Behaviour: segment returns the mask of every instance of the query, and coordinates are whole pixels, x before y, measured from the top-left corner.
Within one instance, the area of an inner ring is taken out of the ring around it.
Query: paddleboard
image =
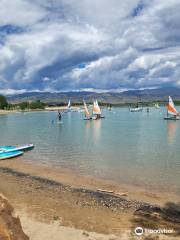
[[[52,120],[51,123],[54,124],[62,124],[63,122],[62,121],[58,121]]]
[[[33,149],[34,147],[34,145],[32,144],[28,144],[26,145],[9,146],[0,146],[0,150],[6,152],[22,151],[29,151]]]
[[[0,152],[0,160],[3,160],[12,158],[17,157],[23,154],[23,152],[21,151],[14,151],[12,152]]]

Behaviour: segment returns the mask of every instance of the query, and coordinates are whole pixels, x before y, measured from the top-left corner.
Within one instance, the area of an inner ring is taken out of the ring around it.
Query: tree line
[[[7,98],[5,96],[1,95],[0,96],[0,109],[7,110],[19,109],[23,111],[28,110],[40,109],[44,109],[45,108],[45,104],[39,100],[35,101],[27,102],[22,102],[18,104],[12,104],[8,103]]]

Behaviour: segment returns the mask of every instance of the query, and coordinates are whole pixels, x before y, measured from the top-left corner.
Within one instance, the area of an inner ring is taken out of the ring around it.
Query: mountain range
[[[75,103],[82,103],[83,99],[90,103],[94,99],[98,99],[99,102],[103,103],[120,104],[140,102],[140,101],[145,102],[152,102],[157,101],[162,102],[167,101],[169,95],[175,100],[180,101],[180,88],[174,87],[170,88],[159,88],[155,89],[135,90],[129,90],[121,92],[108,92],[104,93],[90,92],[53,92],[55,93],[47,92],[30,92],[19,94],[12,95],[8,95],[7,98],[10,103],[17,103],[25,101],[32,101],[39,100],[46,103],[53,104],[63,104],[67,103],[69,99]]]

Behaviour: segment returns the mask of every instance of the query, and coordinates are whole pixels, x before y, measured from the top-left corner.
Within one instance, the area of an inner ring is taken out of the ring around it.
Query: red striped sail
[[[174,103],[171,97],[169,95],[169,98],[167,108],[168,114],[175,115],[173,116],[178,116],[179,114],[175,107]]]

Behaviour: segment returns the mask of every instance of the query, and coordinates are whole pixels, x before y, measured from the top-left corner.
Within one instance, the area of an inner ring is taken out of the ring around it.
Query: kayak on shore
[[[6,152],[7,154],[7,152],[22,151],[29,151],[33,149],[34,147],[34,145],[32,144],[28,144],[26,145],[9,146],[0,146],[0,152],[3,151],[1,152]]]
[[[12,158],[20,156],[23,154],[23,151],[15,151],[11,152],[0,152],[0,160],[3,160]]]

